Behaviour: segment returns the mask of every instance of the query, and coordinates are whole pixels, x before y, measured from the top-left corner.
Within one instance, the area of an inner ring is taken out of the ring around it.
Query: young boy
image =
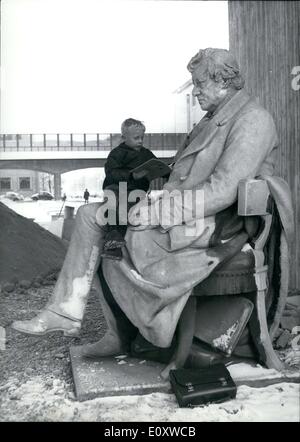
[[[153,153],[142,145],[145,131],[145,126],[141,121],[130,118],[124,121],[121,126],[122,143],[113,149],[108,156],[105,166],[105,170],[106,176],[103,185],[103,189],[109,189],[115,192],[117,203],[117,212],[118,214],[119,194],[119,182],[127,182],[127,192],[138,189],[148,191],[150,183],[146,176],[141,178],[132,172],[133,169],[141,165],[152,158],[156,158]],[[107,258],[120,260],[122,256],[121,248],[125,243],[124,237],[127,229],[127,225],[106,225],[107,233],[105,237],[102,257]],[[128,211],[133,204],[127,203]]]

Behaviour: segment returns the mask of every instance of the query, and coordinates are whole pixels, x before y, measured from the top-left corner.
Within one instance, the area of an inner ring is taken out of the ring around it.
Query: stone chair
[[[186,305],[179,320],[177,328],[177,343],[171,361],[167,366],[162,374],[167,377],[170,369],[181,368],[185,365],[191,350],[196,327],[197,305],[197,299],[214,295],[215,299],[221,296],[241,296],[250,299],[253,304],[253,311],[248,322],[249,330],[258,355],[259,362],[263,363],[266,367],[281,370],[285,367],[273,349],[267,321],[266,300],[268,288],[268,258],[266,248],[272,227],[278,215],[265,180],[247,180],[240,182],[238,192],[238,215],[244,217],[246,230],[253,230],[254,220],[259,221],[258,231],[249,240],[249,246],[221,266],[195,288]],[[232,282],[227,285],[224,280]]]

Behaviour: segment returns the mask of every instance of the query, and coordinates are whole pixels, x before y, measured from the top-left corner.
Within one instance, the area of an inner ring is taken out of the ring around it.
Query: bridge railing
[[[121,142],[121,133],[98,133],[94,134],[86,133],[77,134],[71,133],[69,134],[0,134],[0,151],[69,151],[101,151],[105,150],[109,151]],[[147,133],[144,138],[144,146],[154,150],[175,150],[181,145],[187,135],[183,133]]]

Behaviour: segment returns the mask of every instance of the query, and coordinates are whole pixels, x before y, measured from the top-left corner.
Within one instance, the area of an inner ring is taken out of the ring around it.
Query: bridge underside
[[[104,157],[103,152],[99,152],[97,156],[93,155],[93,157],[87,158],[81,157],[84,155],[79,153],[80,157],[76,158],[28,158],[28,153],[26,158],[20,158],[20,153],[18,153],[18,157],[5,158],[6,154],[4,152],[1,156],[2,161],[0,161],[0,169],[25,169],[54,174],[58,173],[60,174],[75,170],[87,168],[103,167],[107,159],[107,153]],[[173,159],[175,152],[173,151],[164,151],[162,156],[160,151],[154,152],[154,154],[163,161],[168,163]]]
[[[0,169],[24,169],[55,174],[59,173],[60,174],[71,171],[80,169],[100,167],[104,167],[106,159],[50,159],[42,160],[35,159],[37,160],[8,160],[0,162]]]
[[[84,158],[72,159],[68,158],[54,159],[16,159],[0,161],[0,169],[23,169],[49,173],[54,175],[54,195],[55,199],[61,199],[61,174],[72,171],[81,169],[103,167],[106,161],[106,158]],[[168,163],[172,160],[173,156],[171,156],[160,159]]]

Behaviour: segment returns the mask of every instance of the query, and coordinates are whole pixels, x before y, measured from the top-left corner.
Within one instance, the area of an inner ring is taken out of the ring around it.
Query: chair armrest
[[[268,204],[270,195],[269,189],[266,181],[261,179],[251,179],[249,180],[240,180],[238,187],[238,215],[243,216],[255,216],[259,215],[261,216],[266,215],[270,213],[268,209],[270,204]]]

